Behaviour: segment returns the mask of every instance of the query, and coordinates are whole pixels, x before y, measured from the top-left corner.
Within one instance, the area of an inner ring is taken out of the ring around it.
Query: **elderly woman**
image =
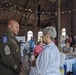
[[[48,26],[50,27],[46,27],[43,31],[43,41],[46,45],[46,46],[42,52],[41,52],[37,58],[35,66],[32,68],[31,67],[30,74],[31,75],[60,75],[59,67],[60,65],[60,54],[58,49],[54,43],[53,40],[56,36],[56,31],[54,27]]]

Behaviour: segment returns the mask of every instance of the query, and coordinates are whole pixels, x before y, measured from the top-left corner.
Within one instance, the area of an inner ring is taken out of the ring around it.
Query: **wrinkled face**
[[[43,39],[43,43],[47,44],[48,36],[48,34],[44,35],[44,33],[42,39]]]
[[[13,34],[18,35],[19,29],[19,24],[17,23],[13,23],[15,24],[9,25],[10,32],[11,31]]]
[[[43,33],[43,43],[48,44],[50,43],[51,39],[50,38],[50,34],[49,33],[45,35]]]

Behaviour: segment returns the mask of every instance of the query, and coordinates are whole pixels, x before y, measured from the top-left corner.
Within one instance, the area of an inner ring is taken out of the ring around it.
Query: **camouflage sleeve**
[[[18,65],[18,62],[17,64],[13,58],[11,49],[11,45],[7,36],[3,36],[1,37],[0,38],[0,44],[1,48],[0,46],[0,52],[2,63],[7,67],[13,71],[17,73],[20,73],[21,69],[21,67],[22,66]]]

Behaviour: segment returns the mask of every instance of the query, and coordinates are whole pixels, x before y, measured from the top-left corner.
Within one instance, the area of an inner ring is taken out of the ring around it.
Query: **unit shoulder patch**
[[[8,42],[8,38],[5,34],[2,38],[3,43],[7,43]]]

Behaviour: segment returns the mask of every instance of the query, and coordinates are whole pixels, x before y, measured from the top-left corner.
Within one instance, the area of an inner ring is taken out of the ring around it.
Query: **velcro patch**
[[[6,36],[4,36],[2,37],[3,43],[7,43],[8,41],[8,37]]]
[[[10,49],[7,44],[4,49],[5,51],[5,55],[9,55],[11,52],[10,53]]]

